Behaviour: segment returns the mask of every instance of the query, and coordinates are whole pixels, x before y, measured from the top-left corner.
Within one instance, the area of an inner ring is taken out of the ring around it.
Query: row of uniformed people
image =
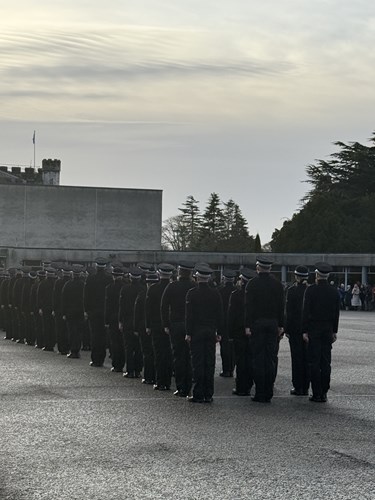
[[[88,319],[91,335],[91,366],[103,366],[107,348],[105,326],[109,332],[112,371],[121,373],[126,365],[125,377],[139,378],[143,369],[143,382],[153,384],[156,390],[170,389],[173,369],[176,377],[176,396],[189,396],[192,383],[192,360],[195,384],[191,401],[212,400],[216,341],[220,340],[223,365],[222,376],[231,376],[236,364],[236,386],[232,392],[238,396],[249,395],[254,379],[256,387],[255,401],[270,401],[277,369],[278,342],[282,335],[284,308],[282,289],[280,282],[267,279],[272,264],[265,260],[257,259],[257,272],[242,268],[237,288],[234,283],[234,272],[225,272],[223,286],[214,291],[209,281],[212,271],[205,263],[195,267],[196,283],[192,279],[193,266],[189,263],[181,263],[178,267],[178,280],[171,281],[174,268],[168,264],[159,264],[156,275],[151,265],[141,264],[127,272],[129,279],[124,281],[124,270],[117,266],[112,269],[112,278],[106,271],[108,262],[103,259],[96,259],[96,273],[88,276],[84,283],[82,268],[76,266],[72,269],[62,267],[62,276],[56,280],[55,270],[49,267],[36,278],[32,272],[22,278],[18,271],[13,278],[5,277],[0,288],[1,304],[10,324],[13,338],[32,344],[34,339],[47,350],[53,350],[57,338],[59,352],[64,353],[70,348],[69,357],[78,357],[85,328],[84,318]],[[293,300],[293,289],[289,289],[287,304],[287,330],[291,346],[294,389],[290,393],[298,395],[306,394],[309,383],[307,374],[306,346],[301,339],[301,309],[302,299]],[[296,268],[296,278],[307,277],[307,269]],[[200,300],[191,300],[197,293]],[[11,295],[11,305],[6,307]],[[25,321],[30,313],[30,322]]]

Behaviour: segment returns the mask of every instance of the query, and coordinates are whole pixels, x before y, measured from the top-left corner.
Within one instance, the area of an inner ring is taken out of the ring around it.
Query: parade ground
[[[213,404],[192,404],[170,392],[158,392],[136,380],[124,379],[120,373],[111,373],[108,356],[102,369],[89,367],[90,353],[83,351],[81,359],[76,360],[6,340],[0,339],[0,500],[136,500],[141,499],[214,500],[263,500],[267,499],[356,500],[375,499],[375,312],[344,311],[341,315],[338,341],[333,345],[331,387],[326,404],[309,402],[308,397],[289,396],[291,375],[288,339],[281,341],[275,396],[270,404],[254,403],[250,398],[231,395],[234,380],[218,377],[221,365],[218,349],[214,400]]]

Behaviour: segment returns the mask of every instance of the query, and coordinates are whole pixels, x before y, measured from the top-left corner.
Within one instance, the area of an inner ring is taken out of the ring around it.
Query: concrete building
[[[18,265],[22,262],[38,265],[40,261],[47,260],[80,261],[90,262],[100,254],[110,255],[118,251],[159,251],[161,247],[161,235],[162,191],[158,190],[95,188],[11,183],[0,185],[0,263],[8,267]]]

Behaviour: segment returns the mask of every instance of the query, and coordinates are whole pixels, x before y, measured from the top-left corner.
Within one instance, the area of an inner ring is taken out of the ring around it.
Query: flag
[[[34,131],[32,140],[34,145],[35,145],[35,129]]]

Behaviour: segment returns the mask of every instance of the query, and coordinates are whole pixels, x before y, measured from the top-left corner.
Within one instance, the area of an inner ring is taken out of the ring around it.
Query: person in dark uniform
[[[276,374],[278,339],[283,334],[284,314],[284,290],[282,284],[271,275],[272,262],[264,258],[258,258],[256,264],[257,276],[247,283],[245,293],[245,334],[251,337],[253,352],[253,374],[255,386],[255,396],[251,399],[256,402],[270,402],[273,396],[273,386]]]
[[[286,301],[286,311],[285,334],[289,340],[291,355],[292,379],[293,387],[289,394],[299,396],[308,395],[309,381],[307,358],[307,346],[302,337],[302,309],[304,296],[307,286],[307,281],[309,274],[308,269],[303,266],[297,266],[294,272],[296,282],[287,290]]]
[[[169,283],[174,271],[174,267],[166,263],[162,263],[157,266],[157,272],[160,278],[159,282],[154,284],[147,290],[145,303],[146,325],[146,333],[151,334],[154,352],[156,375],[156,382],[154,385],[154,390],[170,390],[172,373],[172,355],[170,337],[165,331],[162,326],[161,313],[161,300],[165,289]]]
[[[5,272],[5,278],[1,284],[0,293],[0,300],[1,308],[3,315],[5,335],[4,339],[11,340],[12,336],[11,322],[10,318],[9,299],[9,287],[11,280],[11,276],[9,270]]]
[[[30,283],[29,273],[31,270],[31,268],[24,266],[21,268],[22,276],[20,282],[18,302],[18,314],[19,320],[18,318],[19,328],[19,337],[17,343],[25,344],[27,324],[26,326],[26,318],[24,312],[24,305],[23,301],[24,297],[24,290],[25,286],[29,291],[29,281]]]
[[[308,287],[305,292],[304,297],[302,315],[302,332],[303,340],[308,344],[308,361],[312,391],[312,395],[309,399],[313,402],[327,402],[327,394],[330,387],[331,369],[331,355],[332,345],[337,339],[340,309],[340,299],[338,294],[336,288],[329,285],[328,280],[329,275],[332,271],[331,266],[324,262],[315,264],[316,283]]]
[[[185,316],[186,293],[195,286],[192,276],[194,264],[187,262],[181,262],[178,266],[178,272],[177,281],[170,282],[166,287],[162,296],[161,303],[161,309],[162,325],[166,334],[170,336],[173,356],[173,364],[175,376],[176,386],[175,396],[185,397],[189,396],[192,385],[192,373],[190,347],[185,339],[186,335]]]
[[[24,283],[22,290],[21,310],[23,315],[24,335],[25,343],[28,345],[35,346],[35,328],[33,328],[31,317],[30,298],[31,300],[31,291],[33,284],[36,279],[36,273],[29,269],[29,271]]]
[[[42,317],[39,313],[38,293],[40,285],[46,280],[46,271],[43,269],[38,269],[37,272],[37,277],[35,302],[36,306],[35,314],[36,336],[36,341],[35,348],[42,349],[44,344],[43,331],[43,324]]]
[[[222,370],[220,373],[220,377],[233,377],[233,373],[235,365],[235,358],[233,340],[228,335],[227,314],[230,296],[235,289],[234,282],[236,274],[233,270],[224,270],[223,273],[222,283],[218,290],[222,298],[224,317],[223,330],[219,334],[221,338],[220,345],[220,353],[222,361]]]
[[[55,327],[57,344],[58,352],[62,355],[67,355],[69,351],[69,346],[67,324],[63,319],[63,315],[61,309],[61,298],[62,290],[67,282],[71,280],[71,270],[70,266],[64,264],[59,267],[61,271],[61,276],[57,278],[54,288],[53,293],[53,315],[55,323]]]
[[[56,273],[54,268],[50,267],[45,267],[46,279],[41,282],[38,288],[37,301],[40,316],[42,320],[43,338],[43,345],[42,350],[50,352],[53,352],[56,341],[55,323],[52,315],[53,305],[52,301],[53,295],[53,291],[56,279]]]
[[[13,336],[12,340],[19,343],[24,343],[23,338],[21,341],[21,312],[22,288],[24,283],[22,277],[23,279],[23,273],[21,267],[16,269],[16,273],[12,289],[11,290],[12,317],[13,331]]]
[[[249,396],[253,384],[252,361],[251,338],[245,332],[245,318],[244,314],[245,296],[245,289],[249,280],[256,276],[256,272],[247,268],[242,268],[240,272],[238,288],[232,292],[229,301],[227,317],[228,334],[230,339],[232,339],[234,347],[236,371],[235,387],[232,391],[233,394],[239,396]]]
[[[213,401],[214,388],[214,379],[216,355],[216,342],[220,341],[220,337],[217,333],[223,328],[223,309],[221,296],[217,290],[209,285],[209,280],[213,271],[206,263],[197,264],[195,274],[197,283],[196,287],[192,288],[187,292],[186,299],[185,313],[186,329],[186,341],[190,343],[194,383],[192,396],[188,397],[188,401],[194,403],[209,403]]]
[[[66,356],[71,359],[76,359],[80,358],[80,354],[84,325],[84,305],[83,301],[84,287],[84,283],[81,278],[82,269],[82,265],[73,265],[71,269],[71,278],[67,281],[65,283],[61,291],[61,312],[63,321],[65,321],[68,335],[67,345],[69,345],[70,352]]]
[[[141,289],[136,299],[134,307],[134,328],[140,339],[143,359],[143,375],[142,382],[143,384],[154,385],[156,380],[155,369],[155,361],[151,333],[146,331],[145,304],[147,290],[154,284],[159,282],[159,277],[156,272],[152,272],[150,267],[150,271],[146,271],[146,287]]]
[[[134,309],[136,299],[141,290],[145,288],[144,282],[142,281],[143,271],[136,267],[132,267],[129,271],[129,276],[130,282],[122,287],[120,293],[118,317],[119,328],[123,335],[125,348],[126,370],[124,374],[124,378],[141,378],[141,373],[143,366],[143,361],[139,336],[134,327]]]
[[[91,355],[91,359],[90,366],[95,367],[102,367],[106,356],[106,341],[104,316],[105,296],[105,287],[112,282],[112,277],[106,271],[108,261],[102,257],[95,260],[96,268],[96,272],[87,277],[84,287],[84,307],[85,313],[88,319],[90,331]]]
[[[38,281],[38,276],[36,271],[30,271],[29,275],[30,279],[30,291],[29,295],[27,319],[28,325],[28,336],[30,337],[26,338],[28,345],[35,346],[37,338],[37,329],[36,318],[38,317],[37,302],[37,292],[39,284]]]
[[[123,335],[119,328],[119,305],[120,293],[123,286],[123,282],[124,270],[119,266],[114,266],[112,270],[113,282],[108,285],[105,290],[105,325],[108,330],[112,365],[111,372],[122,373],[125,363],[125,355]]]

